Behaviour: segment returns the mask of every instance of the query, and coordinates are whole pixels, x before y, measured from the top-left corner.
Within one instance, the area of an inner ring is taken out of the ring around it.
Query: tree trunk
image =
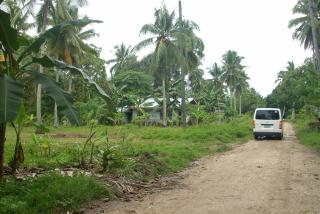
[[[41,107],[42,88],[41,84],[38,84],[37,86],[36,103],[36,122],[39,126],[42,122]],[[43,68],[40,64],[39,68],[39,72],[42,73],[43,73]]]
[[[242,96],[240,93],[239,98],[239,114],[242,115]]]
[[[316,17],[314,13],[314,7],[315,9],[314,1],[312,0],[308,0],[309,11],[309,15],[311,23],[312,32],[313,46],[313,51],[316,58],[315,59],[316,70],[319,72],[320,72],[320,55],[318,43],[317,36],[317,26],[316,21],[317,23]]]
[[[72,76],[70,76],[68,87],[68,93],[70,93],[71,95],[72,91]]]
[[[164,73],[162,76],[162,89],[163,105],[163,126],[166,127],[167,125],[167,107],[166,92],[166,87],[165,89],[166,83],[165,84],[166,79]]]
[[[41,104],[42,90],[42,88],[41,83],[37,85],[36,103],[36,123],[39,125],[43,124],[42,123]],[[44,33],[46,29],[47,21],[48,21],[47,17],[43,17],[43,25],[41,31],[41,33]],[[43,55],[43,47],[41,47],[40,50],[40,57],[44,56]],[[40,64],[39,66],[39,72],[42,73],[43,73],[43,68]],[[36,131],[37,132],[39,132],[38,128]]]
[[[233,91],[230,87],[229,92],[230,90],[230,107],[232,110],[233,106]]]
[[[73,65],[73,61],[70,51],[66,48],[64,51],[64,59],[67,64],[72,65]],[[72,77],[70,72],[70,76],[68,88],[68,91],[71,95],[72,89]]]
[[[234,105],[234,109],[236,113],[237,110],[237,103],[236,96],[236,92],[234,89],[233,93]]]
[[[182,126],[185,127],[186,127],[187,122],[186,121],[186,114],[187,110],[186,101],[185,80],[185,72],[182,65],[182,62],[180,62],[181,74],[181,99],[182,115],[181,120],[182,118]],[[183,54],[182,33],[182,11],[181,0],[179,0],[179,34],[179,46],[181,54],[181,59]]]
[[[54,105],[54,124],[53,126],[57,128],[59,125],[58,111],[58,107],[56,103]],[[59,82],[59,74],[56,70],[56,82]]]
[[[6,138],[5,139],[6,127],[6,123],[0,123],[0,181],[2,180],[4,171],[3,169],[4,161],[4,146]]]

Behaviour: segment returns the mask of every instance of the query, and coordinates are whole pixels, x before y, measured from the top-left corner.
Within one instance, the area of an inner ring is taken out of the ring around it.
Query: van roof
[[[278,108],[256,108],[256,110],[281,110]]]

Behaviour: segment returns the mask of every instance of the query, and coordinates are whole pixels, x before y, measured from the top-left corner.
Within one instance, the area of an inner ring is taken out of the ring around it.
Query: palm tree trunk
[[[72,91],[72,76],[70,76],[68,86],[68,93],[70,93],[71,95]]]
[[[186,114],[187,110],[186,101],[185,80],[185,72],[182,65],[182,61],[180,64],[181,72],[181,101],[182,113],[181,117],[182,121],[182,126],[185,127],[186,127]],[[183,50],[182,31],[182,9],[181,0],[179,0],[179,45],[181,57],[183,54]]]
[[[230,90],[230,108],[234,107],[233,106],[233,91],[230,87],[229,92]]]
[[[239,115],[242,115],[242,96],[240,93],[239,98]]]
[[[56,102],[54,105],[54,124],[53,126],[57,128],[59,126],[58,111],[58,107]],[[56,82],[59,82],[59,74],[56,70]]]
[[[64,59],[67,64],[72,65],[73,65],[73,61],[70,51],[66,48],[64,51]],[[71,95],[72,89],[72,77],[70,73],[70,76],[68,88],[68,91]]]
[[[6,123],[0,123],[0,181],[2,180],[4,171],[3,169],[4,161],[4,146],[6,138],[5,137],[6,127]]]
[[[315,63],[317,71],[320,72],[320,55],[318,43],[317,36],[317,32],[316,17],[314,13],[314,7],[315,9],[314,1],[312,0],[308,0],[309,11],[309,15],[311,23],[312,32],[313,46],[313,51],[316,58],[315,59]]]
[[[41,84],[38,84],[37,86],[36,103],[36,122],[39,126],[42,122],[41,105],[42,89],[42,88]],[[43,68],[40,64],[39,68],[39,72],[42,73],[43,73]]]
[[[235,113],[237,110],[237,98],[235,92],[234,94],[234,107]]]
[[[41,106],[42,88],[41,84],[38,84],[37,86],[36,103],[36,121],[39,126],[42,122]],[[46,29],[48,19],[46,18],[48,17],[43,17],[43,27],[42,25],[41,33],[44,33]],[[40,64],[39,66],[39,72],[42,73],[43,73],[43,68]],[[40,57],[44,56],[43,55],[43,48],[41,48],[40,51]],[[39,132],[39,130],[36,130],[36,132]]]
[[[167,107],[166,92],[166,85],[165,80],[166,82],[165,74],[163,74],[162,77],[162,89],[163,105],[163,126],[166,127],[167,125]]]

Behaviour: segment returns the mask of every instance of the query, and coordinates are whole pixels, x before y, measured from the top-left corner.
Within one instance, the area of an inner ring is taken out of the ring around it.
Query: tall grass
[[[309,123],[313,120],[309,119],[299,119],[294,121],[294,125],[296,132],[297,136],[301,143],[309,147],[320,151],[320,132],[310,128],[309,125]]]
[[[36,179],[21,181],[11,180],[5,183],[0,183],[0,213],[7,214],[11,214],[50,213],[66,213],[66,211],[75,210],[87,202],[96,199],[103,197],[109,197],[111,196],[106,187],[99,183],[94,178],[86,177],[64,177],[54,174],[50,174]]]

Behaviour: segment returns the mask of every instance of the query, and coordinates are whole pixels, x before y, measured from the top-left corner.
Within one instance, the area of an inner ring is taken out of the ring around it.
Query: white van
[[[281,110],[277,108],[257,108],[255,111],[253,119],[253,134],[255,139],[257,139],[261,137],[272,137],[277,138],[281,140],[283,137],[283,122],[281,112]]]

